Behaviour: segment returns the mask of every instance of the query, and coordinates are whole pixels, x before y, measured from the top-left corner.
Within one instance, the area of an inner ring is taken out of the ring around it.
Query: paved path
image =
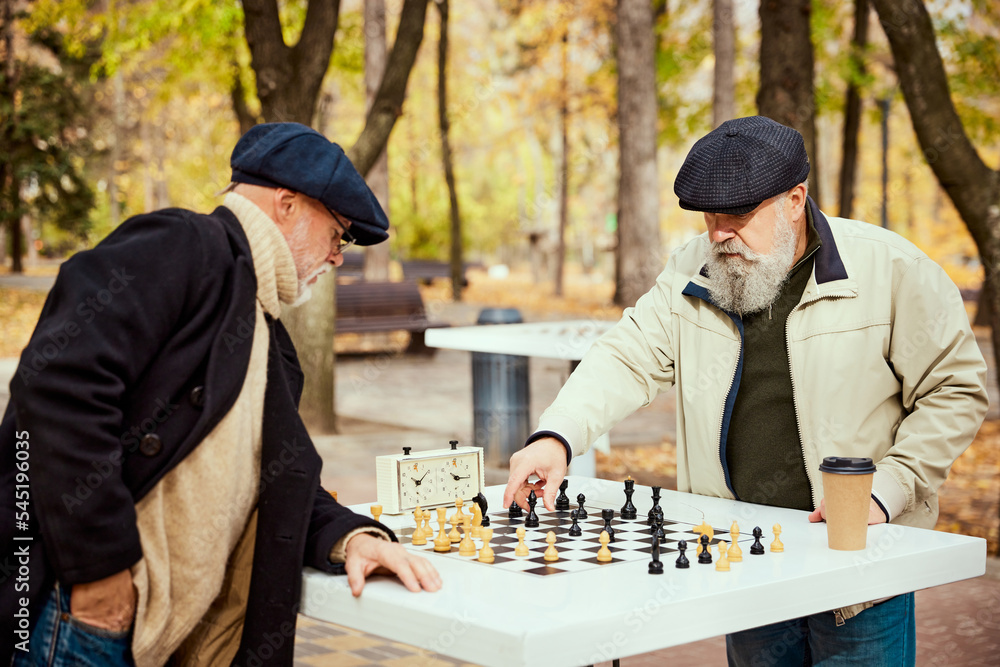
[[[55,276],[42,276],[11,274],[0,274],[0,288],[15,288],[46,292],[50,290],[55,281]]]

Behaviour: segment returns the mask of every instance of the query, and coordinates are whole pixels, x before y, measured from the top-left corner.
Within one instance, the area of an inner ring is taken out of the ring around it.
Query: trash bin
[[[483,446],[486,463],[489,467],[507,467],[512,454],[522,448],[530,432],[530,397],[528,356],[473,352],[472,359],[474,419],[474,439],[476,446]],[[518,310],[511,308],[489,308],[481,311],[476,324],[483,325],[519,323],[523,321]]]

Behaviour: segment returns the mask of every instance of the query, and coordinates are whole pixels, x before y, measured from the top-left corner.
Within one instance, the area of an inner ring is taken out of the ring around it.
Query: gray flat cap
[[[728,120],[696,142],[687,156],[675,180],[674,191],[679,198],[681,209],[735,215],[752,211],[765,200],[787,191],[808,178],[810,166],[801,133],[761,115]]]

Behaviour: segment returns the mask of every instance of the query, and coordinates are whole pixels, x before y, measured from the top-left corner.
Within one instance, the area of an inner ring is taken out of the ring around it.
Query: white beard
[[[738,238],[733,238],[711,245],[706,254],[706,266],[710,281],[709,292],[715,303],[725,310],[742,315],[760,311],[772,304],[778,295],[792,265],[798,240],[780,201],[777,209],[771,253],[767,254],[755,253]],[[726,257],[727,253],[740,255],[740,257]]]
[[[309,236],[308,238],[309,225],[308,218],[304,216],[296,222],[288,241],[297,273],[300,277],[298,283],[298,292],[296,298],[288,306],[297,307],[312,299],[312,289],[311,284],[312,280],[327,272],[332,268],[330,264],[324,264],[303,277],[302,272],[311,264],[308,249]]]

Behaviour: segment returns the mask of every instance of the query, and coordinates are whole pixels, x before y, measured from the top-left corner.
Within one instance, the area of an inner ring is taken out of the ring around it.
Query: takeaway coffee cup
[[[819,468],[822,473],[828,535],[828,547],[835,550],[863,550],[866,546],[867,531],[873,476],[876,469],[871,458],[833,457],[825,457]]]

